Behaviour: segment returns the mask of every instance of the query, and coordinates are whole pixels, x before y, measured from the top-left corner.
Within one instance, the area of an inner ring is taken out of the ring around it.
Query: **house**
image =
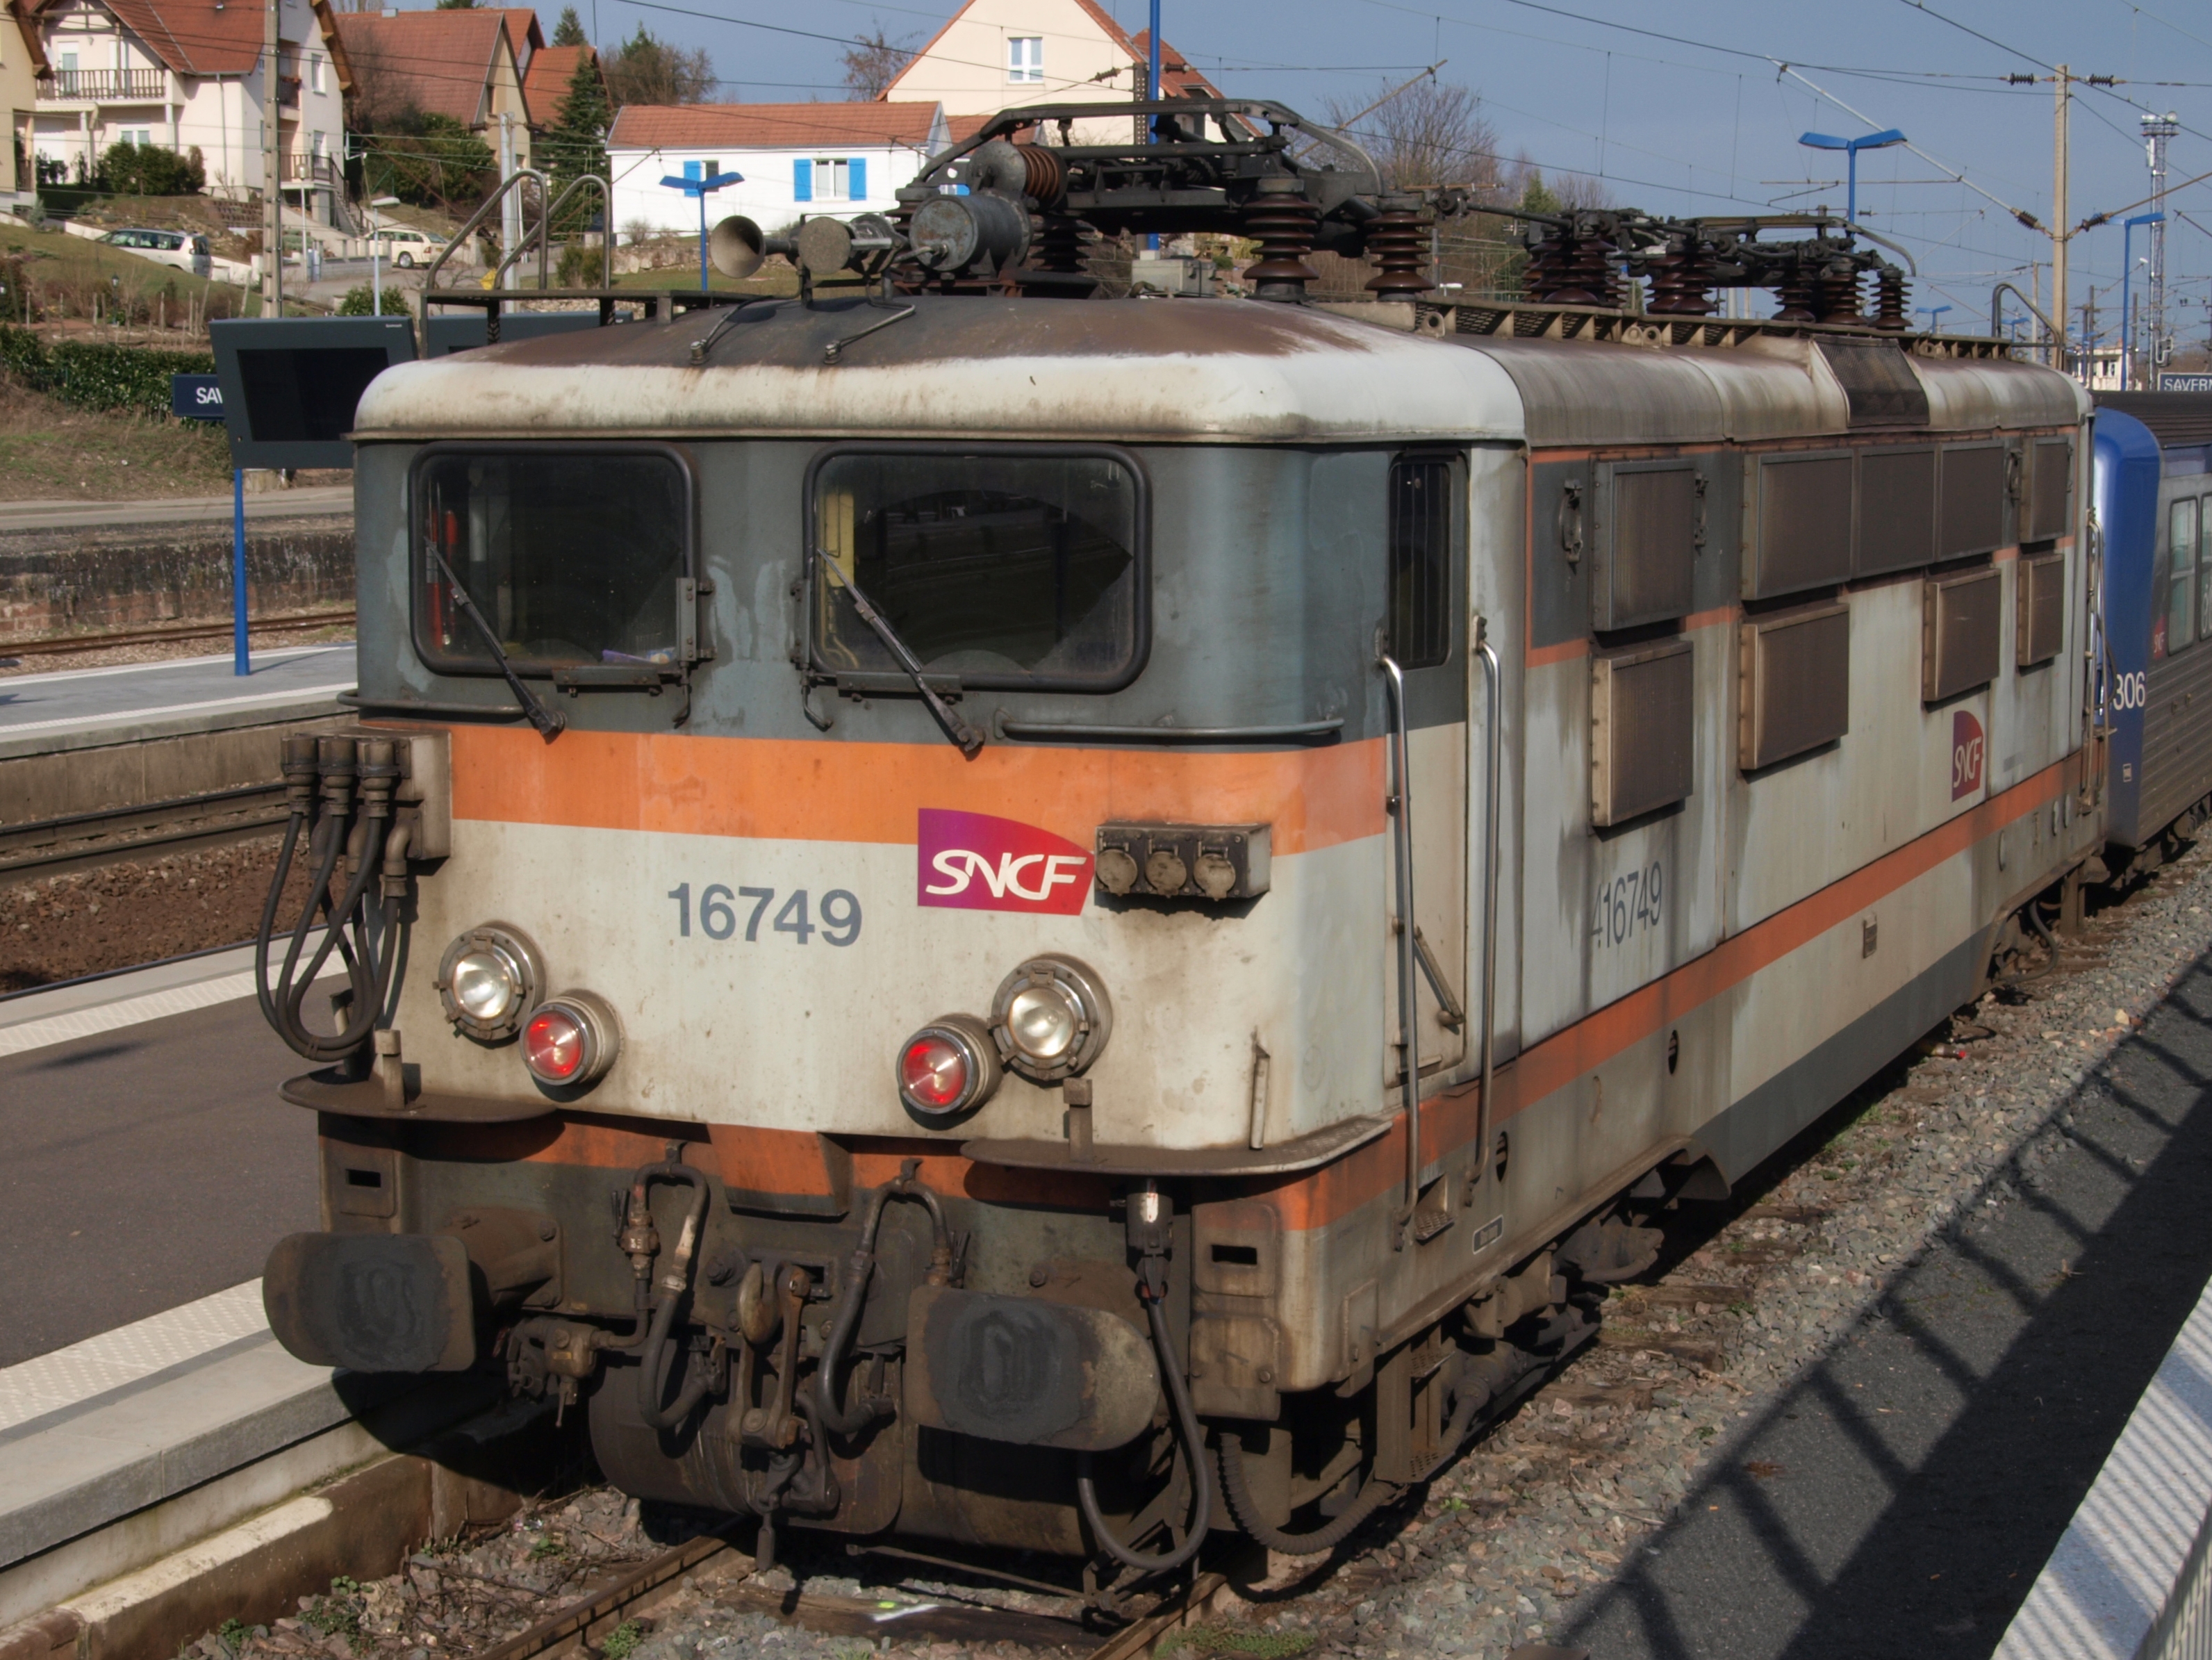
[[[466,8],[339,14],[338,29],[362,88],[356,107],[367,125],[394,119],[406,111],[447,116],[465,127],[516,168],[531,165],[532,120],[523,86],[526,66],[543,43],[534,11]]]
[[[35,198],[36,180],[33,159],[35,109],[39,82],[49,73],[39,33],[21,0],[0,0],[0,112],[7,115],[9,142],[4,156],[0,156],[0,205],[25,204]]]
[[[739,174],[743,180],[708,196],[708,222],[743,213],[773,234],[805,215],[850,218],[866,211],[889,212],[896,204],[895,192],[912,179],[927,157],[950,142],[944,113],[936,103],[866,101],[855,103],[659,106],[628,105],[618,112],[608,140],[615,225],[623,233],[696,232],[700,212],[696,198],[662,184],[663,178]]]
[[[1127,33],[1093,0],[969,0],[902,70],[882,94],[886,100],[929,100],[944,106],[954,138],[970,137],[986,117],[1007,108],[1037,103],[1125,103],[1144,94],[1148,80],[1149,34]],[[1219,96],[1218,91],[1164,42],[1161,88],[1165,96]],[[1111,133],[1073,131],[1077,143],[1090,136],[1111,141],[1127,135],[1118,128]]]
[[[524,78],[524,94],[533,131],[542,133],[552,126],[569,91],[580,64],[587,63],[605,89],[604,76],[594,47],[587,44],[571,46],[539,47],[531,54]]]
[[[250,0],[14,0],[27,8],[52,73],[38,82],[31,131],[37,158],[88,173],[108,146],[125,141],[200,153],[210,191],[239,199],[262,191],[266,86],[262,55],[268,11]],[[342,185],[344,125],[342,97],[353,81],[329,0],[283,0],[279,10],[279,182],[289,201],[295,191],[315,218],[330,223]]]

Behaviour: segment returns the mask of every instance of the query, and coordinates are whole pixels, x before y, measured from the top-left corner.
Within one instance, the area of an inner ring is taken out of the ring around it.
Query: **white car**
[[[386,258],[400,268],[411,269],[418,263],[428,263],[446,246],[441,240],[414,228],[403,226],[382,226],[374,232],[374,239]]]
[[[212,265],[211,249],[207,236],[193,233],[150,228],[125,228],[111,232],[97,239],[103,245],[123,248],[155,262],[180,269],[202,278],[210,276]]]

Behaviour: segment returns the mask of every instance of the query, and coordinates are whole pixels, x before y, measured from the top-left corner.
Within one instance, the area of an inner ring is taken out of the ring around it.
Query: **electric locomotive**
[[[1285,1551],[1318,1552],[1440,1464],[1593,1334],[1607,1285],[1650,1266],[1659,1209],[1728,1188],[1984,983],[1996,930],[2101,844],[2087,672],[2084,398],[1998,344],[1906,333],[1903,276],[1832,224],[1681,224],[1615,213],[1530,221],[1525,296],[1484,302],[1431,292],[1421,267],[1437,197],[1392,195],[1356,144],[1268,103],[1139,104],[1132,143],[1072,143],[1094,105],[1010,112],[930,166],[895,216],[799,228],[800,295],[492,347],[388,370],[358,408],[359,728],[287,748],[290,860],[308,864],[347,982],[330,1021],[310,1013],[314,916],[266,943],[265,1006],[314,1069],[283,1091],[320,1118],[324,1226],[279,1243],[264,1283],[273,1328],[301,1358],[372,1371],[485,1369],[587,1420],[599,1467],[625,1490],[793,1527],[1079,1558],[1102,1600],[1235,1529]],[[1187,265],[1175,295],[1100,293],[1098,238],[1231,230],[1261,242],[1237,297]],[[1369,253],[1370,299],[1316,300],[1308,252]],[[1709,294],[1729,283],[1775,288],[1778,318],[1723,319]],[[780,246],[732,221],[717,257],[743,272]]]

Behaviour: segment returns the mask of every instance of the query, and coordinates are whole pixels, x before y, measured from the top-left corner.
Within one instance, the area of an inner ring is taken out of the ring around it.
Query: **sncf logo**
[[[1067,915],[1080,913],[1091,885],[1093,855],[1083,848],[1037,827],[988,815],[950,810],[921,809],[918,830],[918,903],[928,906]]]
[[[1955,801],[1982,789],[1985,754],[1985,738],[1978,717],[1966,710],[1954,711],[1951,760],[1951,799]]]

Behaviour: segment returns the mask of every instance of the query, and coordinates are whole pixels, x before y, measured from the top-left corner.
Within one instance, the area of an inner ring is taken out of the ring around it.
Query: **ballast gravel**
[[[1730,1435],[1870,1318],[1905,1270],[1931,1243],[2037,1189],[2045,1166],[2066,1141],[2075,1098],[2184,974],[2212,948],[2212,860],[2199,848],[2160,871],[2069,937],[2039,975],[1961,1012],[1802,1137],[1729,1207],[1681,1207],[1659,1274],[1610,1298],[1601,1339],[1421,1492],[1380,1515],[1334,1560],[1271,1560],[1266,1578],[1237,1582],[1153,1652],[1399,1660],[1437,1654],[1501,1660],[1522,1646],[1565,1641],[1597,1590],[1617,1581],[1716,1464],[1730,1456]],[[196,1646],[203,1660],[266,1660],[303,1654],[417,1660],[483,1652],[558,1606],[563,1588],[653,1554],[680,1534],[620,1496],[597,1491],[550,1502],[466,1548],[418,1556],[404,1574],[317,1600],[277,1629],[211,1633]],[[823,1635],[730,1603],[740,1584],[904,1604],[950,1600],[1066,1615],[1074,1604],[1040,1595],[911,1578],[857,1578],[849,1562],[792,1537],[794,1564],[757,1577],[706,1564],[669,1598],[600,1644],[606,1660],[842,1660],[866,1653],[940,1660],[1036,1652],[1009,1643],[963,1644]]]

